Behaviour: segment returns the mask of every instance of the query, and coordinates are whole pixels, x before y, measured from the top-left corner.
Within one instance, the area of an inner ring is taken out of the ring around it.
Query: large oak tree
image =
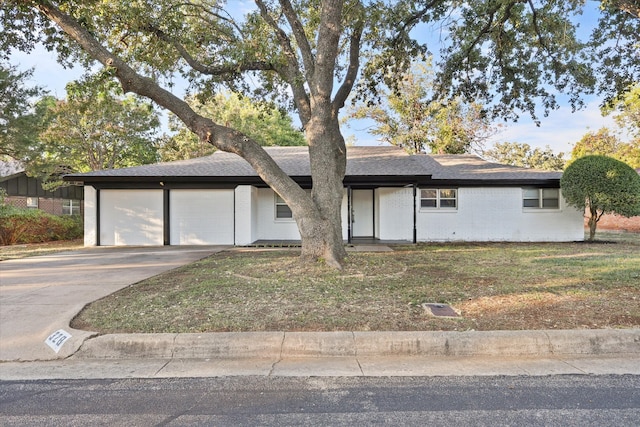
[[[395,2],[344,0],[255,0],[256,7],[243,20],[235,20],[217,0],[134,0],[127,2],[112,0],[5,0],[0,7],[0,24],[3,28],[2,48],[28,50],[39,40],[60,53],[62,61],[99,61],[121,82],[123,89],[145,96],[177,115],[198,137],[222,150],[236,153],[248,161],[263,180],[287,202],[295,217],[303,241],[302,258],[323,258],[338,268],[345,255],[342,239],[340,210],[346,161],[345,143],[340,130],[338,116],[353,88],[360,98],[373,94],[382,81],[393,88],[393,76],[406,71],[413,57],[425,55],[428,48],[441,50],[436,89],[438,96],[459,96],[491,106],[495,115],[514,118],[521,110],[536,115],[536,103],[545,111],[556,107],[555,91],[569,92],[573,103],[579,106],[579,93],[596,89],[612,97],[639,76],[640,72],[634,45],[639,41],[637,1],[601,1],[601,25],[589,45],[576,38],[576,17],[586,5],[583,0],[472,0],[463,2],[438,0],[406,0]],[[240,132],[195,112],[186,102],[166,89],[176,73],[188,78],[200,93],[215,92],[222,82],[232,89],[248,89],[248,83],[254,83],[257,91],[290,100],[302,124],[309,149],[313,188],[310,195],[289,178],[255,141]],[[428,31],[440,31],[442,44],[428,47],[411,38],[422,23]],[[596,71],[612,74],[607,80],[597,80]],[[616,43],[608,43],[611,36],[617,37]]]

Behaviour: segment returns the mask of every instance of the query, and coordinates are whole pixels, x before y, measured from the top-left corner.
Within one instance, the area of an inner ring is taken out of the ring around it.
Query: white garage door
[[[163,245],[163,190],[100,190],[100,245]]]
[[[170,190],[170,216],[171,220],[170,231],[170,244],[175,245],[197,245],[234,244],[234,190]]]

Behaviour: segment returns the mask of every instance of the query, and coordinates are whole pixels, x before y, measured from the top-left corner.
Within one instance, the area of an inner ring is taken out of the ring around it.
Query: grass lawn
[[[299,250],[279,250],[233,249],[130,286],[88,306],[73,320],[72,327],[108,333],[125,332],[302,331],[373,330],[510,330],[528,329],[619,328],[640,327],[640,234],[600,232],[597,243],[463,243],[396,246],[391,253],[350,253],[343,271],[334,271],[321,264],[301,265],[298,259]],[[437,318],[427,314],[421,303],[448,303],[462,314],[460,319]]]
[[[78,240],[60,241],[56,241],[41,243],[0,246],[0,261],[23,258],[31,256],[37,256],[50,254],[70,250],[83,249],[83,239],[76,239]]]

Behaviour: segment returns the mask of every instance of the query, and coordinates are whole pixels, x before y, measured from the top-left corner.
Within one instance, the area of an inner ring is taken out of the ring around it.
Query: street
[[[613,376],[559,375],[542,377],[238,377],[148,379],[0,381],[0,426],[76,425],[178,426],[191,425],[268,425],[323,425],[340,426],[385,425],[476,426],[489,425],[640,426],[640,376],[625,375]]]

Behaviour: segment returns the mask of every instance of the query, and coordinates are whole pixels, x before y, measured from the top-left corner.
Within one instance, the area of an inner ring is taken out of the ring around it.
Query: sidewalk
[[[97,248],[0,263],[0,380],[59,378],[181,377],[239,375],[365,376],[512,375],[585,374],[640,374],[640,329],[604,330],[584,330],[428,332],[286,332],[175,334],[111,334],[102,336],[69,328],[69,322],[84,305],[135,282],[215,253],[224,247],[166,247],[162,248]],[[44,343],[46,337],[59,329],[64,329],[72,335],[56,353]]]

